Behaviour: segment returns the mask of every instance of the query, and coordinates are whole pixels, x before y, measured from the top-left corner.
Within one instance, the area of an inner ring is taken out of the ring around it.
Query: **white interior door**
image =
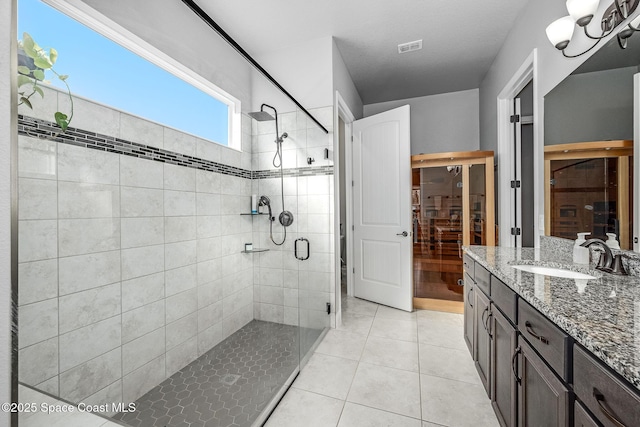
[[[358,297],[407,311],[412,311],[412,254],[410,128],[410,110],[408,105],[353,122],[353,194],[354,294]]]
[[[640,244],[638,240],[640,236],[640,178],[640,73],[634,75],[634,108],[633,112],[634,128],[634,150],[633,165],[634,181],[633,185],[634,189],[633,202],[633,250],[636,252],[640,252]]]

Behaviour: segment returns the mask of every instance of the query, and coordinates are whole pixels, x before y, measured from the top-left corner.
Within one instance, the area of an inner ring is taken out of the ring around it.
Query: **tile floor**
[[[312,357],[267,422],[267,427],[311,427],[392,426],[396,427],[461,426],[499,426],[463,339],[463,315],[421,310],[411,314],[354,298],[343,297],[343,326],[328,332]]]

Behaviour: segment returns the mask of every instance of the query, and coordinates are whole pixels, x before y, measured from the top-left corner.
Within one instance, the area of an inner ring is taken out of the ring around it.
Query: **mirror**
[[[604,45],[563,81],[545,96],[544,138],[545,150],[545,235],[575,239],[577,232],[590,231],[593,237],[606,238],[606,233],[615,233],[623,249],[632,249],[635,233],[632,226],[638,222],[638,209],[633,206],[633,176],[637,166],[633,160],[634,140],[634,92],[634,76],[640,72],[640,37],[631,37],[626,49],[621,49],[615,37]]]

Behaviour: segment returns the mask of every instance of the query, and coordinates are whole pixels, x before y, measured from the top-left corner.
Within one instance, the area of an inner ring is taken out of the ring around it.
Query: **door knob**
[[[408,236],[408,232],[406,231],[401,232],[403,233],[397,233],[397,236],[401,236],[406,237]]]

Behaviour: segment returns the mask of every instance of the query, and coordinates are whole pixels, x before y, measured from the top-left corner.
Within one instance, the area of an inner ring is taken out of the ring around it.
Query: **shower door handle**
[[[304,261],[305,260],[309,259],[310,253],[310,244],[308,239],[304,238],[299,238],[295,240],[294,245],[294,255],[296,259]],[[306,242],[307,248],[307,250],[306,257],[302,257],[298,255],[298,245],[299,241]]]

